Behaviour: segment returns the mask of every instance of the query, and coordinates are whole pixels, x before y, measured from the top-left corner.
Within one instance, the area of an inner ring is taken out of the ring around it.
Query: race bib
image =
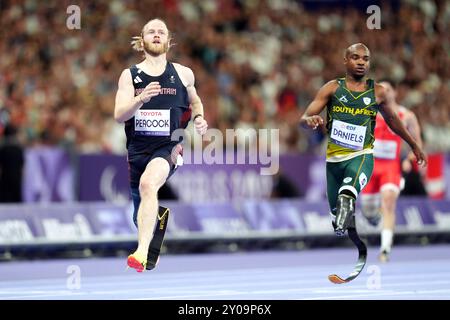
[[[170,109],[158,109],[156,110],[138,110],[135,115],[135,135],[160,136],[170,136]]]
[[[332,142],[338,145],[351,149],[356,150],[361,150],[363,149],[366,132],[366,127],[347,123],[342,121],[337,120],[333,120],[332,128],[330,136]]]
[[[387,159],[395,159],[397,154],[397,141],[383,140],[376,139],[374,143],[374,155],[376,158]]]

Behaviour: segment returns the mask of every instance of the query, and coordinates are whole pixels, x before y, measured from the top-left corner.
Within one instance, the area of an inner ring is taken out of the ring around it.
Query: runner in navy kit
[[[195,78],[191,69],[180,64],[168,62],[166,56],[170,46],[170,33],[165,23],[159,19],[152,19],[145,25],[140,36],[134,38],[132,45],[135,50],[143,52],[145,56],[145,60],[123,71],[118,82],[118,90],[116,96],[114,116],[117,122],[125,123],[131,191],[135,209],[133,218],[138,230],[138,249],[128,257],[127,265],[134,268],[141,273],[147,266],[147,256],[155,225],[159,207],[157,193],[160,188],[173,173],[181,160],[182,147],[180,138],[172,142],[171,135],[174,130],[186,127],[193,113],[194,126],[197,132],[202,135],[207,131],[207,123],[203,116],[203,106],[194,86]]]

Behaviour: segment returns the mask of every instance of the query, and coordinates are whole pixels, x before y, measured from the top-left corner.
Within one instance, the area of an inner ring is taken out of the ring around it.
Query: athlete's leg
[[[332,223],[335,233],[340,236],[344,234],[349,222],[348,220],[351,219],[352,213],[347,213],[354,210],[354,200],[356,196],[353,199],[347,195],[348,191],[347,189],[342,189],[343,184],[350,183],[353,179],[353,178],[345,176],[345,169],[348,165],[348,163],[354,159],[335,163],[331,162],[327,162],[327,192],[328,200],[333,221]]]
[[[143,262],[147,259],[148,248],[152,237],[158,211],[158,203],[157,194],[159,189],[165,182],[169,174],[170,168],[169,163],[164,158],[157,157],[150,161],[140,179],[139,192],[141,199],[137,215],[138,233],[138,248],[133,254],[138,261]]]
[[[337,284],[349,282],[358,276],[365,266],[367,257],[367,248],[363,241],[361,241],[357,232],[355,220],[355,202],[360,192],[365,186],[370,178],[373,168],[373,155],[363,155],[343,162],[334,168],[340,171],[340,177],[337,179],[339,188],[336,193],[337,194],[336,209],[336,220],[334,224],[335,232],[339,236],[343,236],[347,230],[349,237],[358,249],[358,261],[353,270],[347,278],[342,278],[335,274],[333,274],[328,277],[330,281]]]
[[[392,161],[390,162],[386,162],[386,167],[385,174],[381,177],[380,182],[381,188],[380,188],[382,200],[381,201],[381,211],[383,218],[383,225],[381,235],[381,243],[379,259],[383,262],[388,261],[390,252],[393,244],[393,238],[395,226],[396,214],[396,205],[398,197],[400,193],[401,171],[400,166],[398,161]]]
[[[332,218],[333,227],[335,227],[336,209],[338,195],[338,191],[342,180],[342,171],[341,164],[337,163],[327,162],[326,165],[327,192],[327,197]]]
[[[381,236],[381,247],[380,251],[382,254],[379,259],[386,261],[389,254],[391,250],[393,242],[393,236],[395,227],[396,215],[396,205],[399,194],[399,189],[396,185],[392,184],[388,184],[383,186],[381,190],[381,210],[383,218],[383,226]]]
[[[365,154],[349,160],[345,161],[344,175],[341,186],[338,191],[338,198],[336,222],[336,234],[343,235],[350,226],[354,227],[354,222],[355,202],[359,194],[368,183],[373,171],[373,156],[370,154]]]
[[[381,214],[380,207],[381,209],[380,194],[380,178],[383,174],[382,168],[379,161],[375,160],[374,163],[374,167],[372,175],[369,181],[361,193],[361,204],[362,214],[371,225],[376,226],[378,225],[381,219]]]

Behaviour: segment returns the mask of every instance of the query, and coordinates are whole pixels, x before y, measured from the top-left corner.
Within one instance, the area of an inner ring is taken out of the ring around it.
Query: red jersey
[[[391,130],[382,116],[378,114],[376,119],[374,151],[374,160],[375,158],[374,169],[370,180],[362,192],[365,194],[376,194],[385,189],[390,189],[400,193],[401,172],[400,161],[400,156],[402,139]],[[406,114],[404,107],[400,107],[400,108],[397,114],[402,121]]]
[[[378,113],[376,120],[376,125],[374,135],[375,135],[374,150],[374,158],[376,159],[391,160],[400,161],[400,157],[402,138],[393,132],[389,127],[382,116]],[[397,113],[400,119],[403,120],[407,111],[401,105]]]

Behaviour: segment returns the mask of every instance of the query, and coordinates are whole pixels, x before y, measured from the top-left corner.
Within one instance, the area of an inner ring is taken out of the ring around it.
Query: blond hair
[[[167,25],[164,20],[163,20],[159,18],[155,18],[147,22],[144,26],[141,31],[141,34],[138,36],[133,36],[132,38],[131,45],[133,49],[139,52],[144,52],[144,44],[143,35],[144,29],[146,25],[153,21],[158,20],[164,23],[165,24],[168,31],[168,49],[172,46],[171,41],[172,39],[170,30],[168,30]]]

